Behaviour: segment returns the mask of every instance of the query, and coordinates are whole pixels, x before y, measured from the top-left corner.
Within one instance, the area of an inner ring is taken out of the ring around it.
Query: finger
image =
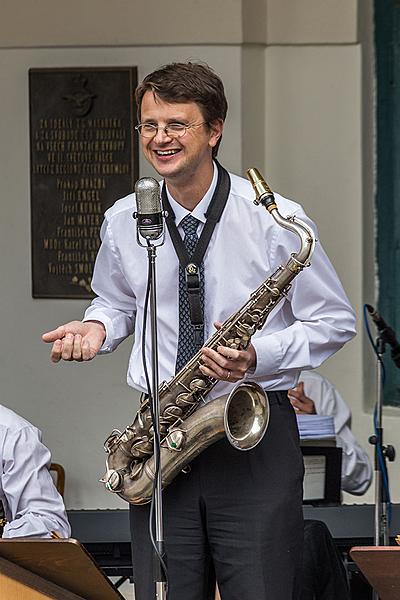
[[[229,360],[233,361],[237,361],[241,359],[241,354],[237,349],[229,348],[225,346],[218,346],[217,348],[217,352]]]
[[[213,368],[210,362],[214,363],[223,369],[227,371],[228,370],[235,371],[239,370],[242,372],[245,370],[244,363],[241,359],[241,353],[233,349],[228,349],[223,346],[219,346],[217,352],[209,348],[203,348],[202,356],[203,362],[207,364]],[[237,357],[235,361],[233,357]],[[221,348],[222,352],[219,351]]]
[[[42,335],[42,340],[47,343],[54,342],[63,338],[64,338],[65,334],[65,328],[62,324],[62,326],[60,326],[54,330],[47,332]]]
[[[224,368],[228,363],[227,359],[223,355],[205,346],[202,350],[202,357],[203,363],[210,365],[212,362],[219,366]]]
[[[301,396],[297,390],[298,389],[294,388],[288,391],[288,396],[292,401],[292,399],[297,400],[301,400]]]
[[[97,352],[92,349],[89,340],[85,337],[82,342],[82,359],[83,361],[87,361],[92,360],[97,353]]]
[[[59,362],[61,358],[62,348],[62,340],[59,339],[54,342],[51,352],[50,357],[52,362],[57,363]]]
[[[300,403],[295,400],[294,400],[290,402],[295,411],[299,413],[304,413],[303,407],[301,403]]]
[[[228,372],[230,366],[223,366],[226,365],[230,362],[216,352],[208,348],[207,347],[207,351],[202,353],[202,365],[206,367],[213,373],[217,375],[219,379],[224,379]]]
[[[203,364],[204,365],[200,365],[200,369],[203,374],[209,377],[220,380],[234,383],[238,381],[243,377],[237,377],[237,375],[233,372],[228,369],[215,368],[215,369],[207,365]]]
[[[222,325],[222,322],[216,321],[214,322],[214,326],[217,330],[221,329]]]
[[[77,334],[74,337],[73,341],[72,354],[72,359],[77,361],[81,361],[82,359],[82,339],[81,335]]]
[[[67,361],[72,360],[72,356],[74,341],[74,335],[70,333],[68,333],[64,338],[62,341],[62,348],[61,357],[62,359]]]

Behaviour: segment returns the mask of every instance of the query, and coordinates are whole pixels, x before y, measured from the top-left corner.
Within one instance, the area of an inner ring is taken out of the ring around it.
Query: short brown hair
[[[172,63],[164,66],[147,75],[138,86],[135,93],[139,122],[141,117],[141,104],[144,95],[148,90],[163,100],[171,103],[192,102],[198,104],[204,118],[208,125],[217,120],[225,120],[228,106],[222,81],[218,75],[205,63],[186,62],[188,63]],[[221,137],[213,150],[213,157],[217,156],[218,148],[221,141]]]

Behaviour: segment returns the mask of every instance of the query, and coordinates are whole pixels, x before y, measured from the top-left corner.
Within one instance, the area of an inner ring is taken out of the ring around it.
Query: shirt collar
[[[206,220],[205,214],[212,198],[217,185],[218,171],[215,162],[213,164],[214,173],[213,171],[213,178],[210,186],[201,200],[191,212],[186,209],[173,198],[170,193],[166,185],[166,192],[172,209],[175,215],[175,222],[177,226],[180,224],[184,217],[190,214],[204,224]]]

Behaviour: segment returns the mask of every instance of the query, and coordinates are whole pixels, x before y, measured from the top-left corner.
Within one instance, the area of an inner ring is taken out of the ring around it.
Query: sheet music
[[[329,416],[302,414],[296,415],[301,440],[330,439],[335,439],[334,421],[333,416]]]

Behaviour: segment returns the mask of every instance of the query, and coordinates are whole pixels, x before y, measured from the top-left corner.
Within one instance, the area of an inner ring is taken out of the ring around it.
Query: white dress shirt
[[[313,400],[317,414],[328,416],[333,416],[336,436],[337,446],[342,448],[342,490],[357,495],[365,493],[371,484],[372,476],[372,465],[368,455],[359,444],[350,429],[351,413],[349,408],[333,384],[317,372],[303,371],[299,380],[304,382],[305,395]]]
[[[71,532],[62,498],[56,489],[48,469],[51,462],[51,456],[49,451],[41,442],[41,432],[27,421],[6,407],[0,405],[0,456],[1,460],[0,483],[0,499],[3,504],[7,521],[3,533],[3,538],[26,537],[51,537],[51,532],[55,531],[63,537],[69,537]]]
[[[252,340],[257,356],[257,366],[251,378],[270,390],[284,390],[296,385],[301,368],[316,368],[355,334],[354,314],[338,278],[319,241],[312,258],[312,265],[296,277],[286,300],[270,314],[262,331],[257,331]],[[213,334],[215,321],[222,322],[244,305],[251,293],[281,264],[286,264],[291,254],[299,249],[299,237],[276,224],[272,216],[262,207],[253,205],[255,195],[249,181],[231,174],[231,190],[224,212],[216,226],[204,257],[205,273],[205,299],[204,314],[205,340]],[[106,213],[101,232],[102,242],[95,265],[92,287],[97,296],[86,312],[84,320],[97,320],[105,324],[107,335],[101,351],[110,353],[129,334],[136,333],[128,368],[127,383],[140,391],[146,390],[141,354],[141,338],[143,323],[143,308],[147,279],[147,251],[136,243],[136,223],[131,216],[136,207],[133,194],[118,201]],[[178,340],[178,259],[167,230],[164,243],[157,250],[156,266],[157,274],[158,345],[160,382],[169,379],[174,375]],[[317,230],[298,204],[276,194],[277,204],[282,216],[295,215]],[[191,214],[202,222],[199,233],[206,220],[204,216],[216,184],[216,171],[209,191]],[[179,230],[182,236],[181,220],[188,212],[170,197]],[[209,399],[231,391],[232,384],[220,381],[209,395]],[[146,338],[147,362],[151,378],[150,336]]]

